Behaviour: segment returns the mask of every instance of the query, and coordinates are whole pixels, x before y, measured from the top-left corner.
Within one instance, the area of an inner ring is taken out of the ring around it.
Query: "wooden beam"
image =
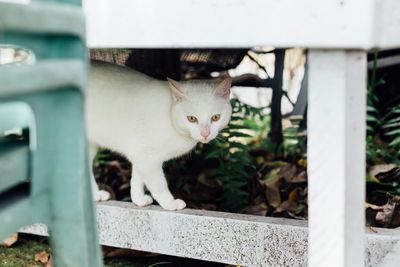
[[[367,49],[378,46],[383,47],[400,46],[400,37],[398,30],[400,26],[399,15],[399,0],[303,0],[299,1],[285,0],[254,0],[250,1],[238,0],[168,0],[85,0],[84,5],[87,17],[88,46],[94,48],[159,48],[166,47],[170,48],[179,47],[249,47],[267,45],[278,47],[341,48],[358,48]]]
[[[309,86],[308,131],[308,173],[309,193],[308,197],[309,211],[309,267],[359,267],[364,266],[364,244],[363,240],[365,221],[364,209],[365,193],[365,153],[366,119],[366,53],[358,51],[311,50],[309,54]]]

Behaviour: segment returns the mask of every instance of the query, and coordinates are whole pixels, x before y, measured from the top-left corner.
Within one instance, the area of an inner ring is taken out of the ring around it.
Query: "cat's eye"
[[[216,114],[212,116],[211,120],[214,122],[218,121],[219,120],[220,120],[221,115],[220,114]]]
[[[196,123],[198,121],[196,117],[194,116],[187,116],[187,120],[192,123]]]

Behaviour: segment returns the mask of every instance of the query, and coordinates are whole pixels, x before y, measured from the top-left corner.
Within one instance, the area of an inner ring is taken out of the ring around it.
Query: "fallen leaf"
[[[292,177],[293,178],[289,181],[292,183],[302,183],[307,182],[307,175],[306,171],[301,171],[300,173]]]
[[[266,216],[268,209],[268,207],[266,203],[262,203],[258,205],[248,206],[241,210],[240,213],[254,215],[262,216]]]
[[[284,166],[288,164],[288,163],[284,161],[280,161],[278,160],[276,161],[270,161],[266,162],[266,166],[270,168],[275,168]]]
[[[128,258],[143,257],[156,255],[154,253],[148,252],[139,251],[130,249],[118,248],[106,246],[103,246],[103,257],[106,258],[114,258],[119,257]]]
[[[259,156],[255,158],[257,159],[256,160],[257,164],[261,164],[260,165],[265,161],[264,157],[260,156]]]
[[[286,164],[288,165],[284,166],[280,169],[280,173],[283,178],[288,182],[292,181],[294,176],[295,176],[297,170],[295,165],[293,164]]]
[[[367,181],[369,183],[380,183],[379,179],[378,179],[374,176],[370,174],[367,174],[366,182]]]
[[[297,164],[305,168],[307,168],[307,159],[303,158],[299,160],[298,160]]]
[[[382,210],[377,213],[376,216],[376,221],[380,223],[386,227],[390,226],[392,220],[395,213],[396,208],[400,203],[400,196],[389,196],[388,202],[384,205],[382,206]]]
[[[382,206],[378,206],[373,204],[367,203],[365,203],[365,208],[368,209],[376,210],[380,211],[384,209],[383,208]]]
[[[305,220],[305,217],[296,215],[297,214],[290,211],[287,211],[287,213],[291,218],[299,220]]]
[[[197,178],[197,181],[201,184],[208,187],[214,188],[218,187],[218,184],[215,179],[209,179],[207,175],[205,173],[201,173]]]
[[[49,252],[45,250],[46,251],[42,251],[36,254],[34,258],[36,262],[47,263],[49,262],[50,258],[50,254]]]
[[[18,233],[14,233],[12,234],[8,237],[2,241],[2,244],[7,247],[11,247],[12,245],[18,241]]]
[[[283,201],[279,207],[275,210],[275,213],[280,213],[286,211],[291,211],[295,209],[296,207],[296,203],[289,201],[285,200],[287,201]]]
[[[398,168],[400,167],[395,164],[379,164],[374,166],[370,169],[369,174],[370,175],[374,177],[379,178],[376,176],[382,173],[386,173],[391,171],[396,168]]]
[[[296,188],[289,193],[288,197],[288,201],[296,203],[297,201],[298,203],[298,195],[302,190],[302,189],[298,187]]]
[[[277,168],[270,171],[270,172],[265,175],[263,180],[266,187],[266,197],[269,204],[271,206],[275,208],[279,207],[281,204],[281,198],[279,189],[280,181],[282,177],[279,175],[280,169],[281,168]]]

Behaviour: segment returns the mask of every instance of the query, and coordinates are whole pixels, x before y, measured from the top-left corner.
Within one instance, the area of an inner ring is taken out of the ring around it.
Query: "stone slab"
[[[103,245],[154,252],[164,254],[246,266],[285,266],[298,267],[307,265],[307,222],[305,221],[218,212],[186,209],[182,211],[173,212],[164,210],[157,206],[152,206],[145,208],[139,208],[128,202],[107,201],[97,204],[97,212],[100,241]],[[365,260],[368,267],[378,266],[388,254],[400,244],[400,231],[394,229],[366,228],[365,240],[366,244]],[[21,229],[21,232],[31,233],[41,235],[47,235],[46,225],[36,224]]]

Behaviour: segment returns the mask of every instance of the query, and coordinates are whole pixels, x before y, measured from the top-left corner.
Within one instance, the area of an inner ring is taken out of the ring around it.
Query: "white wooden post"
[[[311,50],[309,54],[309,81],[308,138],[309,210],[309,267],[359,267],[364,266],[364,239],[365,221],[364,214],[365,180],[366,82],[366,53],[361,51],[323,50]]]

